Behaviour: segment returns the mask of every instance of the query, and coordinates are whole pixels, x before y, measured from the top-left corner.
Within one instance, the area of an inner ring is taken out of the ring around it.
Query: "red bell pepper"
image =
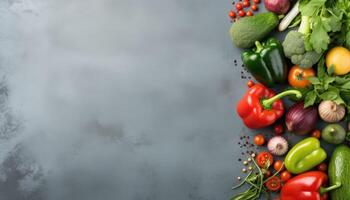
[[[238,114],[242,119],[245,125],[249,128],[253,129],[262,128],[270,125],[274,123],[278,119],[283,116],[284,112],[284,107],[281,98],[287,95],[294,94],[299,98],[303,95],[297,90],[288,90],[276,95],[275,95],[274,91],[261,84],[257,83],[250,87],[242,99],[238,102],[237,106],[237,110]]]
[[[334,185],[326,188],[322,187],[326,185],[328,179],[327,175],[323,172],[319,171],[310,171],[312,172],[307,172],[296,176],[289,180],[282,188],[280,198],[281,196],[281,200],[327,200],[328,197],[327,192],[335,189],[341,186],[340,182]]]

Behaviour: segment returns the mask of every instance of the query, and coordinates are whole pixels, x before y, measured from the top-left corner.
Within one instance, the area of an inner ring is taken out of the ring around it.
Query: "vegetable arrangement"
[[[270,193],[279,194],[279,199],[284,200],[309,199],[328,200],[344,200],[350,198],[350,120],[346,130],[341,123],[350,119],[350,0],[299,0],[294,2],[287,0],[263,0],[267,12],[238,17],[230,11],[229,15],[234,21],[229,32],[233,43],[237,48],[242,48],[241,59],[245,67],[258,83],[251,80],[247,83],[248,89],[238,102],[236,108],[237,113],[246,127],[252,129],[271,128],[275,135],[270,137],[260,133],[255,135],[253,142],[260,151],[251,154],[242,164],[248,167],[241,171],[248,174],[244,179],[237,177],[240,182],[234,189],[248,184],[248,189],[241,193],[236,194],[230,200],[252,200],[259,199],[262,193],[270,200]],[[241,11],[251,6],[252,12],[256,10],[260,0],[244,0],[235,4],[236,10]],[[292,134],[308,136],[294,145],[284,136],[285,129]],[[325,142],[336,148],[327,161],[327,154],[322,146]],[[281,41],[268,35],[275,30],[285,33],[285,38]],[[289,106],[283,102],[283,98],[288,96],[289,100],[294,101],[293,105]],[[316,129],[319,121],[324,121],[322,130]],[[275,85],[282,91],[275,92]]]

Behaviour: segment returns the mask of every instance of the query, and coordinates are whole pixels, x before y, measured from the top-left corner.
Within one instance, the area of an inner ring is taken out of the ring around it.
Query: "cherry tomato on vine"
[[[242,3],[237,3],[235,6],[237,10],[242,10],[243,8],[243,7]]]
[[[326,172],[328,167],[327,166],[325,163],[322,163],[318,165],[317,168],[320,172],[321,171]]]
[[[254,3],[251,7],[251,8],[253,11],[257,11],[258,10],[258,6],[255,4]]]
[[[280,171],[284,169],[284,165],[283,161],[279,160],[277,160],[276,162],[275,160],[273,167],[274,165],[274,169],[277,171]]]
[[[254,15],[252,11],[249,10],[247,13],[247,16],[253,16]]]
[[[312,131],[311,136],[319,139],[321,136],[321,134],[320,130],[316,129]]]
[[[273,164],[273,156],[268,152],[261,152],[257,155],[256,159],[258,166],[262,168],[267,168]],[[268,166],[265,165],[269,164],[268,165]]]
[[[229,10],[229,17],[232,18],[236,18],[236,13],[235,12],[231,10],[230,12]]]
[[[239,9],[238,14],[240,17],[244,17],[246,14],[244,10],[240,10]]]
[[[250,2],[248,1],[243,1],[242,5],[243,3],[243,7],[249,7],[250,6]]]
[[[292,176],[290,172],[286,171],[283,171],[280,176],[281,180],[284,182],[288,181]]]
[[[261,134],[259,134],[255,136],[254,139],[254,144],[258,146],[260,146],[264,145],[266,140],[265,141],[265,137]]]
[[[284,128],[282,124],[276,124],[274,127],[274,132],[276,135],[280,135],[284,132]]]
[[[270,178],[265,184],[268,190],[273,191],[273,192],[278,191],[281,187],[281,181],[278,177],[274,176]]]

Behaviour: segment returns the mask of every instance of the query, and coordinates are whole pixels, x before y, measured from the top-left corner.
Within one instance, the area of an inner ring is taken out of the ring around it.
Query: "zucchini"
[[[333,153],[329,164],[328,175],[329,175],[330,185],[333,185],[340,182],[341,183],[341,187],[337,189],[331,191],[330,194],[332,200],[348,200],[350,197],[350,148],[344,145],[337,146]]]

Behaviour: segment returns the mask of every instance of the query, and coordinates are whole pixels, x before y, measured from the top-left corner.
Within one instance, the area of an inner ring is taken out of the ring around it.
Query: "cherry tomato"
[[[316,129],[312,131],[311,136],[319,139],[321,136],[321,134],[320,130]]]
[[[274,165],[274,169],[277,171],[280,171],[284,169],[284,165],[283,161],[279,160],[275,161]]]
[[[249,88],[255,85],[255,83],[251,80],[250,79],[247,83],[247,85]]]
[[[280,176],[281,180],[284,182],[288,181],[292,176],[290,172],[286,171],[283,171]]]
[[[254,139],[254,144],[258,146],[261,146],[265,144],[265,137],[261,134],[259,134],[255,136]]]
[[[251,8],[253,11],[257,11],[258,10],[258,6],[255,4],[254,3],[251,7]]]
[[[278,191],[281,187],[281,181],[278,177],[274,176],[268,180],[265,184],[268,190],[276,192],[274,191]]]
[[[260,0],[254,0],[254,3],[259,4],[260,2]]]
[[[318,165],[317,168],[320,172],[321,171],[326,172],[328,167],[327,166],[325,163],[322,163]]]
[[[261,152],[257,155],[256,160],[258,165],[262,168],[267,168],[271,165],[273,164],[273,156],[268,152]],[[265,165],[269,164],[268,165],[268,166]]]
[[[253,16],[254,15],[252,11],[249,10],[247,13],[247,16]]]
[[[236,13],[235,12],[231,10],[230,12],[229,10],[229,17],[232,18],[236,18]]]
[[[250,6],[250,2],[248,1],[243,1],[242,5],[243,3],[243,7],[249,7]]]
[[[315,72],[313,69],[313,68],[304,69],[299,67],[300,66],[294,65],[290,70],[288,76],[288,81],[290,86],[300,88],[304,88],[308,86],[309,86],[310,83],[308,79],[306,78],[313,77],[314,77],[316,73]]]
[[[242,10],[243,8],[242,3],[237,3],[235,6],[237,10]]]
[[[240,17],[244,17],[246,14],[244,10],[240,10],[239,9],[238,14]]]
[[[281,124],[276,124],[274,127],[274,133],[277,135],[281,135],[284,131],[283,125]]]

